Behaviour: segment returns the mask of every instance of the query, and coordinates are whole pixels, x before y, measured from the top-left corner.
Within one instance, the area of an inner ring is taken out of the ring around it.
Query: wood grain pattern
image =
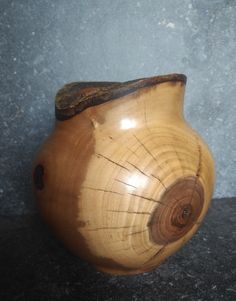
[[[62,121],[57,121],[54,131],[42,148],[34,164],[35,191],[42,214],[59,238],[75,253],[95,265],[99,270],[114,274],[136,274],[153,269],[182,246],[196,232],[208,209],[212,195],[214,183],[214,163],[208,147],[199,136],[186,122],[183,116],[183,102],[185,86],[183,76],[174,75],[175,79],[156,82],[150,85],[137,85],[141,80],[128,82],[137,87],[129,93],[128,84],[121,84],[127,88],[127,93],[116,98],[109,97],[99,103],[93,102],[101,90],[91,84],[88,90],[83,90],[83,97],[79,100],[72,97],[71,108],[67,99],[64,104],[64,110],[60,116],[69,117]],[[112,95],[118,84],[105,84],[105,91]],[[170,79],[171,75],[159,78]],[[82,106],[77,104],[85,101]],[[66,89],[66,95],[71,95]]]

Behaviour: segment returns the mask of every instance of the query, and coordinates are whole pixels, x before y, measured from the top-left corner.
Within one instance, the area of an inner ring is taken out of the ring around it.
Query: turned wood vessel
[[[96,266],[98,270],[114,274],[134,274],[148,271],[158,266],[169,256],[178,250],[197,230],[207,212],[213,191],[214,181],[214,163],[208,147],[183,117],[183,103],[186,80],[186,76],[181,74],[170,75],[150,77],[126,82],[81,82],[68,84],[61,89],[56,96],[55,105],[57,122],[54,131],[43,146],[34,162],[33,173],[34,189],[42,215],[59,239],[74,253]]]

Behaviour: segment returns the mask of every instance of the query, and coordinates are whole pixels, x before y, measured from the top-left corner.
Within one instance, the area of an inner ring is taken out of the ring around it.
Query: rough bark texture
[[[186,76],[182,74],[171,74],[169,75],[158,76],[147,78],[143,78],[125,82],[76,82],[68,84],[58,91],[55,101],[55,108],[56,118],[59,120],[63,120],[68,119],[81,112],[87,108],[96,105],[121,97],[134,92],[142,88],[151,86],[159,84],[164,82],[177,81],[183,82],[185,84],[187,80]]]

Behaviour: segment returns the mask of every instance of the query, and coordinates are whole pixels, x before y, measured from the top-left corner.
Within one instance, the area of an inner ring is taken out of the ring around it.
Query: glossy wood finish
[[[186,78],[182,75],[167,75],[169,80],[159,81],[153,76],[151,85],[142,85],[147,79],[140,79],[134,90],[127,89],[119,98],[111,97],[97,103],[92,102],[97,94],[102,92],[98,87],[74,92],[74,108],[68,100],[69,91],[67,86],[63,110],[57,115],[66,120],[57,121],[54,131],[42,148],[34,164],[34,186],[40,209],[45,219],[57,235],[72,251],[96,266],[99,270],[114,274],[133,274],[151,270],[176,251],[196,232],[206,213],[212,196],[214,181],[214,164],[209,149],[199,136],[186,122],[183,116],[183,102]],[[79,110],[75,109],[85,96],[85,106]],[[115,83],[111,83],[108,95],[114,95],[111,88]],[[99,88],[106,90],[109,85],[105,83]],[[57,99],[57,111],[63,101]],[[59,92],[60,99],[63,99],[63,93]],[[122,83],[121,87],[130,85]]]

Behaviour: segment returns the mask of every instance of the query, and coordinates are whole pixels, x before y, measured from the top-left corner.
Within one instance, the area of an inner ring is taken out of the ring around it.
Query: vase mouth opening
[[[172,73],[174,74],[163,75],[141,78],[133,80],[122,82],[92,82],[94,81],[89,82],[83,81],[70,83],[64,86],[57,92],[55,100],[55,108],[56,118],[59,120],[64,120],[69,119],[85,110],[90,107],[104,103],[127,95],[135,92],[140,89],[150,87],[161,84],[167,82],[181,82],[184,86],[187,81],[186,75],[182,74]]]

